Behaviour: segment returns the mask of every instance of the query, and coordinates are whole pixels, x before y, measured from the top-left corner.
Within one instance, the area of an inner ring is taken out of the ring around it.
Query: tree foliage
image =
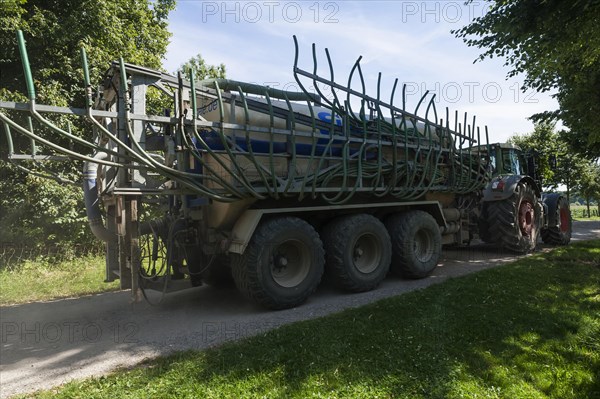
[[[538,171],[543,177],[543,186],[547,189],[555,189],[561,182],[556,170],[553,166],[552,158],[560,152],[559,147],[558,135],[555,131],[555,123],[543,122],[535,124],[533,132],[526,134],[516,134],[509,138],[509,142],[518,145],[524,151],[536,151],[539,157],[537,163]]]
[[[574,151],[570,142],[570,133],[562,129],[558,134],[558,141],[557,164],[555,175],[558,182],[566,186],[567,192],[567,197],[570,201],[571,192],[578,190],[581,185],[582,177],[586,168],[590,164],[590,160],[589,160],[580,154],[582,153]]]
[[[467,45],[484,49],[478,60],[495,57],[504,57],[506,66],[510,67],[509,77],[525,73],[523,89],[531,88],[542,92],[555,90],[560,108],[532,116],[536,120],[552,120],[561,119],[570,130],[566,138],[574,149],[583,154],[595,158],[600,157],[600,2],[596,0],[492,0],[488,11],[484,16],[476,18],[468,25],[452,33],[463,39]]]
[[[16,29],[22,29],[25,36],[39,103],[62,106],[83,106],[83,77],[80,58],[80,48],[84,47],[88,54],[92,82],[98,82],[112,61],[122,56],[125,61],[159,69],[170,38],[166,18],[175,5],[174,0],[115,0],[107,1],[85,0],[1,0],[0,6],[0,100],[24,101],[25,81],[16,40]],[[33,176],[15,168],[6,162],[0,160],[0,225],[0,241],[38,245],[64,243],[90,244],[92,240],[87,228],[81,188]],[[77,179],[80,174],[80,165],[74,162],[56,166]],[[92,136],[84,124],[73,124],[74,134]],[[39,163],[38,170],[51,168],[47,163]],[[64,127],[65,117],[53,121]]]
[[[600,165],[596,163],[588,163],[582,169],[578,186],[578,192],[585,200],[588,212],[587,211],[588,216],[591,215],[590,210],[590,205],[592,201],[596,201],[600,214]]]
[[[123,0],[107,1],[85,0],[7,0],[0,3],[0,11],[5,15],[0,26],[0,40],[2,47],[0,86],[10,91],[23,91],[25,83],[16,40],[16,29],[23,30],[26,40],[35,81],[40,89],[40,102],[68,104],[81,103],[82,75],[79,48],[84,47],[88,52],[92,82],[97,81],[112,61],[121,56],[128,62],[159,69],[169,41],[170,34],[167,28],[167,15],[174,7],[174,0]]]
[[[520,134],[513,135],[508,141],[517,145],[524,151],[535,151],[538,155],[538,169],[543,177],[543,185],[546,190],[555,190],[560,186],[565,186],[568,198],[572,191],[579,189],[583,174],[590,162],[581,155],[573,151],[565,137],[568,133],[564,131],[555,131],[555,123],[545,122],[540,122],[535,124],[533,132],[519,135]]]
[[[201,54],[197,54],[196,56],[192,57],[178,68],[177,72],[181,72],[187,78],[191,69],[194,73],[196,79],[201,80],[211,78],[226,78],[226,66],[222,63],[218,65],[211,65],[206,63]]]

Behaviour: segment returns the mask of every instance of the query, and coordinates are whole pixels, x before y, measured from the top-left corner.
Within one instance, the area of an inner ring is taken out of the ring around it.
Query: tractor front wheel
[[[521,254],[530,252],[535,249],[539,235],[539,228],[541,215],[537,197],[532,187],[525,183],[521,182],[517,186],[515,193],[510,197],[504,200],[487,203],[487,219],[488,237],[490,241],[510,251]]]

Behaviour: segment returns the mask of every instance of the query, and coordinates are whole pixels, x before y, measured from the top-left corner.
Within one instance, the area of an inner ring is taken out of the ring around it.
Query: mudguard
[[[531,186],[535,191],[537,197],[540,197],[540,190],[537,184],[530,176],[524,175],[501,175],[493,178],[491,182],[486,187],[483,192],[483,202],[499,201],[507,199],[514,194],[517,186],[520,182],[524,182]]]

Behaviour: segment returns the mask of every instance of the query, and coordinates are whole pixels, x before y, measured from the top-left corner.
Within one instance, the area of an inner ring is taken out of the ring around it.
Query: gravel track
[[[288,323],[315,318],[429,286],[451,278],[498,266],[518,258],[482,244],[465,248],[444,250],[440,264],[430,277],[420,280],[405,280],[389,277],[376,290],[359,294],[345,294],[326,284],[321,286],[308,302],[297,308],[281,311],[267,311],[247,301],[234,289],[220,290],[203,287],[168,294],[160,305],[152,306],[145,302],[130,304],[130,292],[116,292],[56,301],[0,307],[1,344],[0,353],[0,397],[4,398],[16,394],[54,387],[70,380],[105,374],[119,367],[130,367],[145,359],[181,350],[206,348],[228,341],[258,334]],[[573,241],[600,238],[600,222],[574,222]]]

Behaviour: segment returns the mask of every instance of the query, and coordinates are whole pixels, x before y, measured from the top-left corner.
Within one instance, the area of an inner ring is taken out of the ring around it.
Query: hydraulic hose
[[[249,83],[226,79],[207,79],[199,82],[198,84],[202,86],[229,91],[242,91],[248,94],[263,95],[266,93],[272,98],[284,100],[287,98],[291,101],[311,101],[317,103],[321,103],[321,97],[315,94],[303,92],[295,92],[276,89],[255,84]]]

